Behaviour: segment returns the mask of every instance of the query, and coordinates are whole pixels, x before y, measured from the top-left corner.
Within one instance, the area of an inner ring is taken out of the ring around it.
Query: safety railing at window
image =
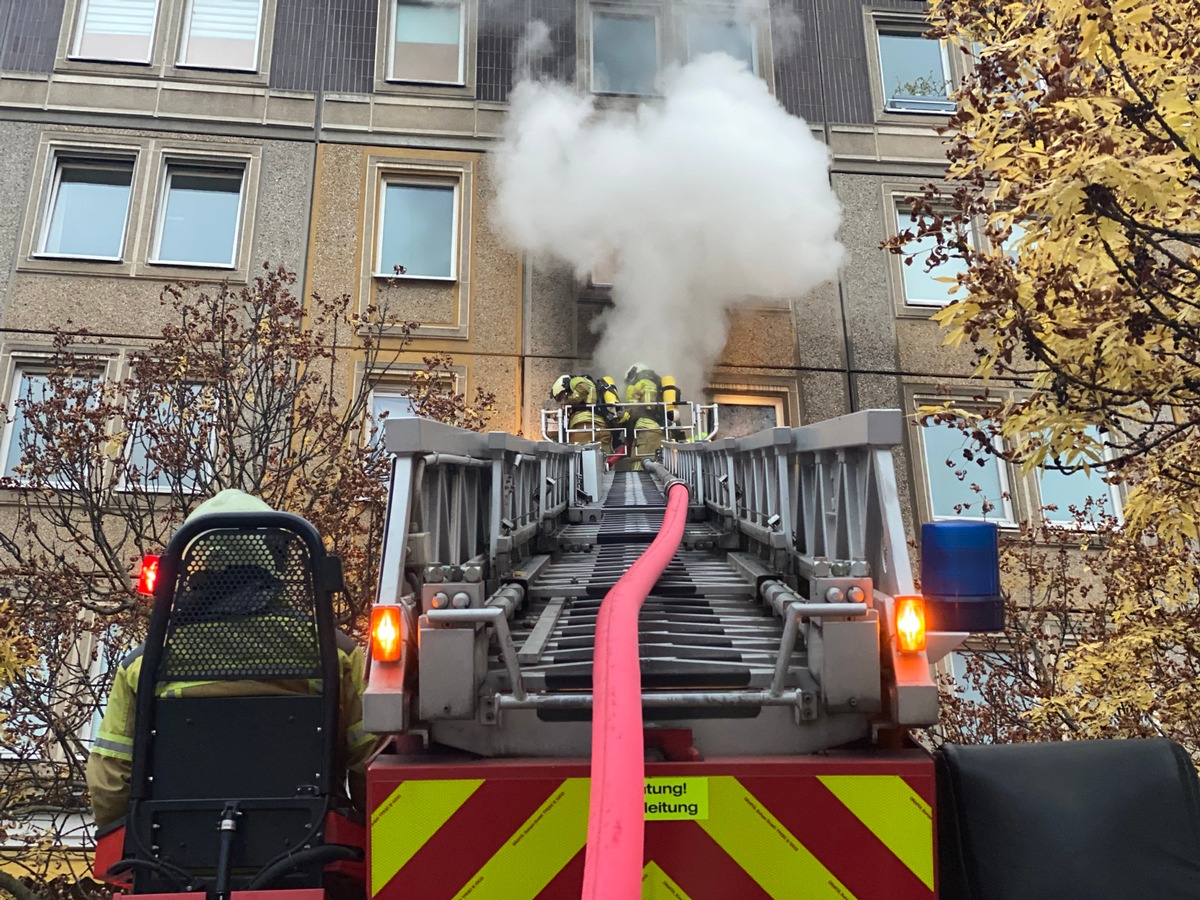
[[[621,403],[604,405],[600,404],[567,408],[545,408],[541,410],[541,429],[544,440],[562,443],[600,442],[607,434],[614,444],[637,431],[639,420],[650,420],[656,422],[655,428],[665,428],[667,439],[683,442],[711,441],[716,438],[719,428],[718,405],[685,402],[670,404],[660,402],[651,404]],[[628,423],[617,425],[609,424],[623,412],[629,412]],[[590,415],[587,419],[571,427],[570,420],[585,411]]]

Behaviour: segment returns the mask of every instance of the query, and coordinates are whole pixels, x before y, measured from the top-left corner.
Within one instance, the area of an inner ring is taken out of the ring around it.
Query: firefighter
[[[614,450],[618,450],[626,444],[625,433],[630,416],[629,410],[622,404],[619,389],[612,376],[603,376],[598,385],[600,409],[606,423],[610,429]]]
[[[598,405],[598,394],[596,384],[590,377],[562,375],[554,381],[550,390],[551,398],[568,411],[568,438],[571,443],[586,443],[599,442],[606,456],[612,453],[612,438]]]
[[[135,722],[136,696],[143,650],[140,645],[127,655],[118,667],[96,741],[87,763],[86,780],[91,794],[95,823],[101,828],[125,815],[128,808]],[[365,765],[377,740],[362,729],[362,701],[365,655],[362,648],[350,637],[340,633],[337,637],[340,674],[340,699],[339,720],[343,725],[343,734],[336,758],[350,778],[348,798],[357,810],[365,810]],[[262,696],[307,692],[310,688],[308,681],[230,680],[171,682],[160,686],[161,693],[179,696]],[[239,490],[226,489],[198,506],[189,517],[212,513],[273,511],[269,505]],[[231,536],[231,540],[263,540],[252,536]],[[254,590],[236,593],[254,594]]]
[[[656,373],[643,363],[635,363],[625,372],[626,402],[638,405],[631,410],[634,456],[641,458],[656,456],[664,440],[665,414],[660,402],[661,382]],[[635,468],[642,468],[639,460]]]

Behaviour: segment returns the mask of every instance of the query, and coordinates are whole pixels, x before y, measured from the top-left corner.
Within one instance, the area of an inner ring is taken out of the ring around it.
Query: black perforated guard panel
[[[1194,900],[1200,897],[1200,792],[1195,771],[1185,751],[1172,741],[1158,740],[1083,741],[999,746],[945,746],[937,754],[939,897],[944,900]]]
[[[186,598],[191,586],[181,581],[186,569],[185,551],[193,541],[210,532],[223,531],[248,538],[260,538],[283,532],[289,537],[287,555],[280,558],[290,563],[297,561],[295,540],[306,554],[308,572],[297,579],[307,578],[312,594],[311,616],[315,626],[316,667],[308,653],[281,661],[278,654],[254,673],[231,676],[264,678],[266,671],[312,671],[324,686],[321,691],[322,739],[319,758],[322,775],[318,780],[318,797],[327,798],[331,791],[330,780],[338,731],[339,670],[331,592],[338,587],[332,574],[335,570],[315,529],[305,519],[284,512],[258,513],[227,513],[199,516],[181,526],[159,560],[159,574],[139,679],[131,786],[131,805],[149,797],[150,751],[159,702],[155,695],[156,683],[164,677],[164,659],[174,668],[176,664],[164,651],[170,637],[178,633],[178,626],[172,628],[173,610],[179,587]],[[239,609],[251,615],[262,598],[252,590],[250,598],[224,595],[207,607],[210,613],[223,609],[236,615]],[[287,753],[291,749],[274,741],[265,747],[251,748],[243,742],[247,766],[262,765],[259,753]],[[246,738],[232,729],[222,739],[241,744]],[[243,553],[267,563],[270,550]],[[287,585],[291,576],[279,570],[270,573]],[[193,664],[185,656],[175,671],[184,671]],[[285,607],[290,617],[297,611],[294,605]]]
[[[207,531],[189,544],[184,552],[158,674],[158,682],[255,679],[320,679],[321,673],[315,607],[314,577],[306,545],[299,535],[280,529],[260,529],[253,533],[230,530]]]

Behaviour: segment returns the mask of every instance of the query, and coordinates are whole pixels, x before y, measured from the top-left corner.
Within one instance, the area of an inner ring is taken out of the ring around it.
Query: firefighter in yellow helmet
[[[599,396],[595,382],[587,376],[562,375],[553,382],[550,393],[553,400],[568,411],[568,434],[570,443],[600,443],[602,452],[607,455],[612,453],[612,438],[599,406]]]
[[[118,666],[100,728],[86,766],[86,780],[90,792],[96,825],[100,828],[124,816],[128,809],[135,723],[136,695],[144,647],[138,645]],[[341,632],[337,637],[340,676],[339,695],[339,719],[343,732],[335,758],[339,767],[349,776],[348,798],[357,809],[365,809],[365,765],[377,740],[362,729],[362,695],[364,687],[365,655],[361,646]],[[159,683],[159,696],[256,696],[305,693],[314,688],[306,680],[220,680]],[[270,505],[239,490],[226,489],[198,506],[188,519],[207,513],[272,512]],[[264,540],[256,537],[239,535],[229,538],[236,541]],[[264,573],[267,580],[283,572]],[[203,622],[187,627],[203,627]]]
[[[665,420],[660,402],[661,382],[657,374],[645,364],[635,363],[625,372],[626,392],[626,403],[638,405],[630,409],[633,428],[633,455],[639,460],[634,467],[641,469],[640,458],[654,458],[663,444]]]

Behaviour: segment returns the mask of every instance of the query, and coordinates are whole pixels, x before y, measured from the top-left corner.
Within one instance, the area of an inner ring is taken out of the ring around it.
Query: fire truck
[[[331,599],[340,586],[340,568],[310,525],[286,513],[203,516],[184,525],[160,559],[138,705],[129,815],[99,840],[96,870],[126,893],[293,900],[366,895],[375,900],[635,900],[1066,898],[1200,898],[1200,791],[1188,756],[1169,740],[1093,741],[927,750],[910,737],[939,719],[933,665],[977,630],[997,627],[999,595],[995,527],[966,522],[924,532],[922,593],[916,591],[893,462],[904,424],[897,410],[872,410],[797,428],[776,428],[746,437],[670,441],[637,472],[608,467],[596,444],[473,433],[417,418],[387,421],[383,441],[393,460],[377,597],[371,616],[369,677],[363,700],[364,727],[381,741],[366,770],[366,813],[360,820],[338,800],[336,652]],[[261,697],[172,698],[155,689],[163,681],[210,678],[303,679],[315,690]],[[212,586],[229,592],[262,567],[274,573],[263,617],[218,616]],[[230,649],[251,631],[261,658],[248,664]],[[231,546],[245,558],[211,572]]]

